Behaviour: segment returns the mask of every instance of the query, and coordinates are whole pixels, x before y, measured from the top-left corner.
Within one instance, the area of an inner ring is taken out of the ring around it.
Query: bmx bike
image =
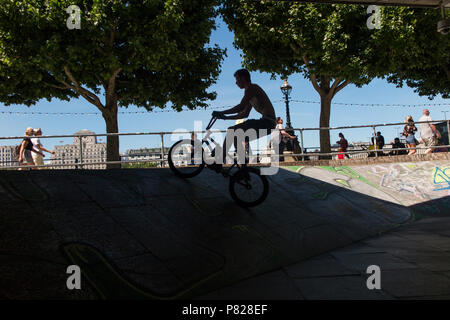
[[[214,170],[216,168],[214,154],[223,148],[211,137],[211,129],[217,118],[213,116],[207,126],[205,136],[201,141],[195,138],[193,133],[190,139],[183,139],[173,144],[169,151],[168,158],[168,162],[171,169],[177,176],[184,178],[191,178],[199,174],[205,167],[209,167]],[[260,169],[255,167],[248,167],[246,163],[240,164],[228,153],[227,157],[232,159],[232,165],[228,167],[223,166],[219,172],[226,178],[229,178],[229,191],[232,198],[238,205],[245,207],[253,207],[259,205],[267,198],[269,190],[269,184],[267,178],[261,174]]]

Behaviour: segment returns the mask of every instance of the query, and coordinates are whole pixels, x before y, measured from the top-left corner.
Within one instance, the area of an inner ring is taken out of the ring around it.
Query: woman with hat
[[[32,156],[32,152],[37,152],[33,147],[33,142],[32,144],[31,138],[33,135],[33,128],[29,127],[25,130],[25,134],[26,138],[23,139],[20,148],[18,161],[20,165],[29,166],[34,165],[33,157]],[[20,168],[17,170],[22,170],[25,168]]]
[[[416,133],[417,129],[414,123],[412,116],[407,116],[405,120],[406,126],[405,124],[404,129],[402,135],[406,137],[406,142],[407,148],[415,148],[416,146],[415,131]],[[412,155],[412,154],[416,153],[416,149],[410,149],[408,155]]]

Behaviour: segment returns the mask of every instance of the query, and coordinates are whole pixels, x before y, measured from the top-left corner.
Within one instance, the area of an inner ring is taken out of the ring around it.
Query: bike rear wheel
[[[229,191],[231,196],[235,202],[244,207],[251,207],[259,205],[267,198],[269,190],[269,184],[267,178],[261,175],[258,168],[244,166],[230,178]]]
[[[193,177],[197,175],[201,172],[205,165],[203,158],[203,154],[204,152],[200,141],[195,142],[195,140],[185,139],[177,142],[171,147],[169,151],[168,158],[169,166],[174,173],[178,176],[185,178],[189,178]]]

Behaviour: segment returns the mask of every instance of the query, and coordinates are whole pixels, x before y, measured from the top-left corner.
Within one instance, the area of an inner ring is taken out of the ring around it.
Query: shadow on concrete
[[[2,172],[0,176],[0,200],[2,204],[0,219],[0,296],[10,299],[121,299],[174,299],[194,297],[231,284],[388,231],[411,222],[419,216],[438,215],[449,211],[449,196],[409,208],[399,204],[394,195],[385,192],[350,169],[343,173],[323,172],[326,181],[297,172],[281,169],[277,175],[269,177],[270,191],[268,199],[256,208],[244,209],[237,206],[228,194],[228,180],[207,169],[196,177],[186,181],[176,177],[167,169],[129,170],[123,171],[56,171]],[[81,290],[68,290],[66,267],[73,264],[79,265],[83,273]]]

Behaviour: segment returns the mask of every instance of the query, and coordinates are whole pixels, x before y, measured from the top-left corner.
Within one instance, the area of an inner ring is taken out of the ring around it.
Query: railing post
[[[301,158],[302,161],[305,160],[303,156],[304,153],[303,148],[303,129],[300,129],[300,145],[302,157]]]
[[[83,169],[83,157],[82,142],[82,136],[79,137],[80,145],[80,149],[79,156],[80,162],[79,166],[80,164],[80,169]]]
[[[161,135],[161,161],[162,159],[161,163],[161,167],[165,166],[164,165],[164,156],[165,158],[164,149],[164,135],[163,133],[159,134]]]
[[[373,143],[374,147],[375,157],[378,157],[378,153],[376,139],[376,133],[375,126],[372,126],[373,130]]]

